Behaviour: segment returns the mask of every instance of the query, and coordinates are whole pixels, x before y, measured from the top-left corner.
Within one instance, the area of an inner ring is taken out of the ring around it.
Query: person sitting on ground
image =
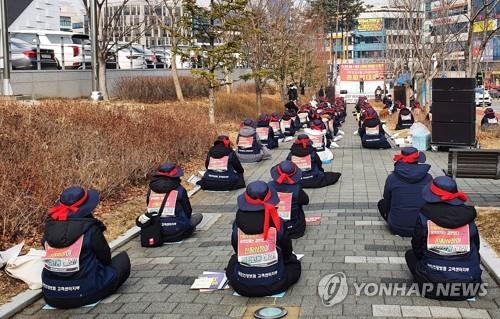
[[[414,117],[412,113],[409,109],[405,107],[400,110],[398,116],[398,122],[395,129],[398,130],[409,129],[414,123]]]
[[[322,162],[315,149],[312,142],[306,134],[300,134],[294,142],[291,148],[289,155],[287,156],[287,160],[294,162],[302,171],[302,177],[301,184],[303,188],[320,188],[335,184],[339,179],[342,173],[329,172],[325,172],[322,166]]]
[[[269,184],[270,188],[277,192],[280,202],[278,205],[278,213],[285,222],[286,229],[290,238],[295,239],[299,238],[303,236],[306,228],[305,213],[304,215],[303,205],[308,205],[309,201],[309,198],[302,188],[300,184],[302,176],[302,172],[297,165],[290,161],[285,160],[271,169],[271,175],[273,180]]]
[[[237,139],[237,155],[242,163],[250,163],[259,162],[262,160],[270,159],[271,155],[267,147],[262,144],[257,136],[253,121],[247,118],[242,124]]]
[[[481,272],[479,250],[480,246],[478,230],[475,224],[476,212],[475,207],[465,205],[468,195],[458,191],[456,182],[452,178],[445,176],[436,178],[423,189],[423,197],[426,203],[421,209],[412,240],[412,249],[406,252],[406,261],[415,281],[424,292],[426,298],[445,300],[464,300],[474,297],[477,290],[469,289],[468,284],[479,285],[481,281]],[[445,289],[453,294],[443,294],[443,289],[438,289],[440,285],[453,285]]]
[[[285,138],[284,137],[284,135],[281,130],[281,117],[278,113],[274,112],[275,113],[272,113],[270,117],[269,126],[273,128],[274,135],[279,139]]]
[[[301,264],[293,253],[292,242],[287,233],[284,221],[279,217],[276,207],[280,201],[277,193],[261,180],[249,184],[244,194],[240,195],[237,200],[238,208],[232,230],[231,243],[235,253],[231,257],[226,268],[226,273],[230,286],[240,295],[250,297],[264,297],[284,292],[300,279],[301,271]],[[264,246],[265,250],[259,249]]]
[[[229,191],[239,189],[245,187],[244,174],[244,170],[234,150],[233,150],[228,136],[219,136],[210,149],[207,155],[205,163],[206,172],[204,173],[203,178],[196,183],[204,190],[215,191]]]
[[[484,111],[484,115],[481,121],[481,130],[485,130],[493,128],[498,128],[499,126],[499,122],[495,112],[493,108],[489,107]]]
[[[393,104],[391,95],[389,94],[387,95],[385,95],[382,102],[383,102],[384,106],[384,109],[390,109],[388,110],[392,109]]]
[[[300,127],[305,127],[310,120],[311,111],[310,113],[310,105],[302,105],[300,109],[297,114],[299,118],[300,123]]]
[[[313,145],[317,152],[325,151],[325,148],[330,148],[332,139],[332,135],[327,129],[326,124],[322,120],[318,113],[314,114],[318,116],[318,118],[309,123],[309,127],[304,130],[304,131],[309,137],[313,141]]]
[[[299,109],[297,105],[294,101],[291,100],[285,104],[285,112],[289,111],[293,111],[297,112]]]
[[[163,163],[152,177],[146,199],[148,213],[156,213],[160,215],[161,227],[161,233],[163,242],[179,242],[191,236],[196,229],[196,226],[203,220],[203,215],[199,213],[192,213],[192,209],[186,189],[181,184],[181,178],[184,174],[183,170],[174,163]],[[138,225],[145,224],[150,220],[148,214],[142,214],[137,220]]]
[[[401,148],[401,153],[394,156],[395,163],[393,172],[387,177],[384,189],[383,198],[378,203],[378,208],[381,215],[388,223],[391,232],[397,235],[405,237],[411,237],[414,232],[417,218],[420,212],[420,209],[425,203],[422,197],[422,189],[432,181],[432,177],[428,172],[432,166],[425,164],[426,157],[425,154],[412,147]]]
[[[281,132],[283,133],[285,138],[294,136],[296,131],[295,116],[294,116],[289,112],[285,112],[282,118],[281,117],[280,128]]]
[[[382,128],[382,124],[378,117],[374,117],[371,113],[366,115],[363,122],[359,130],[359,134],[361,138],[362,146],[369,149],[387,149],[392,148],[390,144],[387,140],[384,129]]]
[[[262,114],[259,118],[257,122],[257,126],[256,131],[258,136],[261,143],[269,149],[274,149],[279,147],[278,137],[275,135],[274,130],[270,125],[270,117],[266,114]]]
[[[45,266],[42,272],[42,292],[45,302],[52,307],[64,309],[71,308],[76,308],[96,303],[114,293],[126,280],[130,274],[131,265],[127,252],[122,252],[111,258],[110,248],[103,234],[106,228],[103,223],[94,217],[93,213],[99,203],[100,195],[96,190],[86,190],[80,187],[70,187],[63,191],[55,205],[49,209],[48,218],[46,222],[42,242],[45,249]]]

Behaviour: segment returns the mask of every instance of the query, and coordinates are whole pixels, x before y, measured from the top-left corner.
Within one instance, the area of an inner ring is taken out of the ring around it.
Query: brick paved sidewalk
[[[331,318],[395,317],[486,318],[500,318],[500,289],[487,272],[483,272],[483,280],[488,283],[488,295],[479,298],[474,302],[439,302],[415,296],[405,297],[362,296],[356,297],[351,283],[402,283],[411,281],[411,275],[404,262],[404,252],[411,247],[410,240],[391,235],[376,210],[376,202],[380,199],[386,176],[393,169],[392,158],[395,150],[376,151],[361,149],[358,136],[352,136],[357,124],[350,117],[343,128],[347,136],[339,143],[343,148],[334,150],[335,160],[325,169],[342,172],[342,177],[338,184],[327,188],[307,191],[311,198],[311,204],[306,209],[306,216],[322,216],[321,225],[309,226],[304,237],[294,241],[294,252],[306,254],[302,261],[302,276],[299,282],[281,298],[249,298],[232,296],[233,290],[204,293],[188,290],[194,279],[204,271],[223,271],[232,252],[230,245],[230,229],[236,209],[236,196],[242,192],[218,193],[199,192],[192,200],[194,210],[203,213],[208,221],[192,238],[179,245],[167,245],[160,248],[146,249],[141,247],[138,238],[121,248],[128,252],[133,262],[131,277],[117,293],[104,300],[94,308],[82,308],[70,310],[40,310],[44,303],[40,300],[25,310],[15,318],[240,318],[254,306],[275,304],[299,308],[300,318]],[[345,272],[349,285],[349,294],[343,302],[330,308],[323,306],[317,292],[318,282],[323,276],[337,272]],[[500,203],[500,182],[495,180],[459,180],[460,187],[471,194],[475,204]],[[246,166],[245,178],[249,181],[260,179],[269,180],[269,168],[286,157],[290,143],[286,143],[273,153],[273,160]],[[433,166],[432,175],[440,175],[446,164],[447,154],[428,152],[428,162]]]

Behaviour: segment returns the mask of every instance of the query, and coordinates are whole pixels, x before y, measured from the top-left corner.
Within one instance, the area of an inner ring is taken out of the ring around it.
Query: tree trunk
[[[108,100],[109,98],[107,86],[106,75],[106,62],[104,58],[100,55],[98,57],[98,63],[99,83],[99,91],[103,94],[103,98],[104,100]]]
[[[184,98],[181,85],[180,84],[177,67],[176,62],[176,55],[175,50],[172,50],[171,59],[171,63],[173,78],[174,85],[176,93],[177,99],[179,102],[184,103]]]
[[[232,92],[232,87],[233,83],[228,70],[227,67],[224,67],[224,72],[226,87],[226,92],[227,94],[231,94]]]
[[[425,106],[428,107],[430,106],[431,102],[431,78],[426,78],[425,81]]]
[[[214,87],[210,86],[209,91],[209,121],[211,124],[215,124],[215,108],[216,104],[215,89]]]
[[[262,103],[262,97],[261,82],[260,78],[255,78],[256,99],[257,114],[259,117],[262,112],[262,107],[261,109]]]

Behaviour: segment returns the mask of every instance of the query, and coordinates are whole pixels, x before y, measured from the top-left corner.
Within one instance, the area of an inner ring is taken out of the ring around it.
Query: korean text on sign
[[[428,228],[427,245],[427,249],[440,255],[456,255],[468,253],[470,250],[470,237],[469,226],[468,224],[458,228],[452,229],[443,228],[428,220],[427,224]]]
[[[269,230],[267,240],[264,240],[263,234],[252,235],[248,235],[239,229],[238,230],[238,262],[244,265],[259,267],[266,267],[275,264],[278,260],[278,256],[276,246],[277,235],[276,228],[272,227]]]

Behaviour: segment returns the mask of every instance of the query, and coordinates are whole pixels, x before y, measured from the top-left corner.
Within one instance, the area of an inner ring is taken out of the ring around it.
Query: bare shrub
[[[129,77],[121,78],[114,87],[115,96],[122,100],[129,100],[147,103],[159,103],[163,101],[174,101],[177,99],[174,85],[172,77],[167,77],[157,76],[153,77],[145,76],[139,76],[135,77]],[[183,92],[185,98],[191,98],[208,97],[208,87],[203,79],[187,76],[181,76],[179,79]]]
[[[192,107],[180,108],[170,108],[155,106],[132,108],[110,104],[94,104],[84,101],[57,101],[43,101],[39,106],[27,107],[11,102],[0,102],[0,170],[2,177],[0,184],[0,208],[1,214],[0,237],[1,246],[22,239],[38,236],[48,208],[64,188],[70,185],[78,184],[100,190],[103,197],[122,190],[127,186],[143,182],[159,163],[167,160],[182,163],[192,158],[203,158],[216,135],[216,130],[202,115],[193,122]]]
[[[246,118],[252,118],[254,119],[258,117],[256,103],[255,94],[245,93],[238,93],[228,94],[219,92],[217,95],[217,108],[216,112],[220,113],[224,118],[232,120],[240,120]],[[278,98],[267,96],[263,96],[262,103],[262,112],[269,114],[273,112],[283,113],[284,107]]]

